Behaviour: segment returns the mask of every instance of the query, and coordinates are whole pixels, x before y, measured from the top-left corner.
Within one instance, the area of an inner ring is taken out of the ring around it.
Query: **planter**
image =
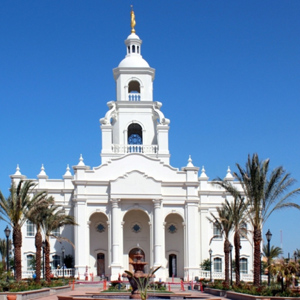
[[[210,288],[204,288],[204,292],[211,294],[215,296],[226,297],[227,291],[228,290],[222,290]]]
[[[9,294],[5,297],[7,297],[7,300],[16,300],[17,299],[17,295],[15,294]]]
[[[42,289],[37,290],[33,290],[18,292],[12,292],[14,293],[4,292],[0,293],[0,300],[10,300],[8,299],[14,300],[12,299],[17,300],[15,299],[21,300],[34,299],[34,298],[38,299],[49,296],[50,294],[50,289],[48,288],[44,288]],[[8,298],[12,296],[16,298]]]

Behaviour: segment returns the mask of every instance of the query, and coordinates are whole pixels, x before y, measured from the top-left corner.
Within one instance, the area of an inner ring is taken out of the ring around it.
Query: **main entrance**
[[[100,276],[105,275],[105,254],[101,253],[98,253],[97,256],[97,276]]]

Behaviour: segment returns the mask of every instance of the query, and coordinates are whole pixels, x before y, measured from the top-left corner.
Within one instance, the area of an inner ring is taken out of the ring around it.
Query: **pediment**
[[[111,198],[132,199],[154,199],[161,198],[161,181],[158,181],[144,173],[136,170],[127,173],[110,182],[110,186]]]

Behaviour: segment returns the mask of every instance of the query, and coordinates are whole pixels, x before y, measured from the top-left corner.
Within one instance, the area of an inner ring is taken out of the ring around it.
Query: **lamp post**
[[[210,248],[209,252],[210,258],[210,281],[212,281],[212,251]]]
[[[65,248],[63,245],[61,249],[62,253],[62,261],[63,275],[63,280],[64,278],[64,271],[65,273],[64,268],[65,270],[64,259]]]
[[[9,275],[8,277],[9,267],[9,238],[11,231],[8,226],[7,226],[5,230],[4,230],[6,238],[6,244],[7,248],[6,246],[7,250],[6,248],[7,254],[6,252],[7,266],[7,283],[9,280]]]
[[[268,244],[268,286],[270,286],[270,241],[272,237],[272,234],[269,229],[268,232],[267,231],[266,236]]]
[[[232,251],[233,247],[231,243],[229,246],[230,252],[230,259],[231,273],[231,287],[233,282],[232,277],[233,274],[232,269]]]
[[[44,241],[42,242],[43,254],[43,279],[45,279],[45,252],[46,242]]]
[[[294,257],[296,263],[297,261],[297,256],[298,256],[296,251],[294,251]]]

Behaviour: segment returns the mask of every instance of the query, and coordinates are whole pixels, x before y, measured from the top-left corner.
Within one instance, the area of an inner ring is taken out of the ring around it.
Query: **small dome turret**
[[[132,29],[130,34],[125,41],[125,43],[127,50],[127,54],[125,58],[121,61],[118,67],[126,68],[131,67],[140,67],[142,68],[149,67],[149,64],[142,58],[141,51],[141,47],[142,41],[136,33],[134,28],[136,24],[135,20],[135,16],[133,10],[131,10],[131,25]]]

